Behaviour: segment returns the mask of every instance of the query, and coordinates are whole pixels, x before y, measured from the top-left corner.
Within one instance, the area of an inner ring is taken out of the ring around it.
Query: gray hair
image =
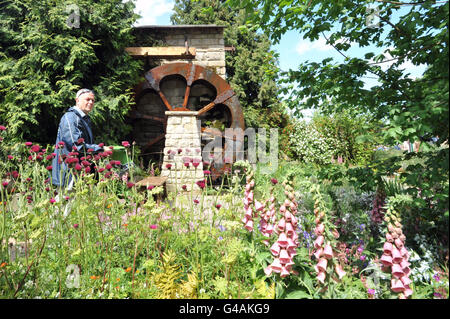
[[[76,99],[80,98],[78,97],[81,96],[83,94],[87,93],[91,93],[95,95],[93,91],[89,89],[83,88],[84,89],[80,89],[76,94]]]

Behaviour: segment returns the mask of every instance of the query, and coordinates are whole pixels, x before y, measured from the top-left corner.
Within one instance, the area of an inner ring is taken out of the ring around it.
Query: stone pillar
[[[167,176],[166,187],[168,192],[200,191],[200,187],[195,182],[204,180],[203,165],[201,147],[201,134],[200,121],[197,123],[197,116],[198,112],[190,111],[167,111],[164,113],[168,116],[165,140],[164,155],[161,176]],[[182,188],[184,184],[186,189]]]

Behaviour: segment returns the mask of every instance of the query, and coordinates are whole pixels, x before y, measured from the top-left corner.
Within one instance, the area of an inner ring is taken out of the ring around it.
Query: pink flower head
[[[320,258],[317,265],[317,270],[318,268],[319,272],[323,271],[324,272],[326,271],[328,260],[324,258]]]
[[[51,204],[55,203],[57,201],[53,198],[52,198],[49,200]]]
[[[403,259],[403,258],[400,251],[396,248],[394,247],[392,251],[393,262],[396,263],[400,263]]]
[[[218,209],[222,208],[221,207],[221,204],[216,204],[215,208],[216,207]]]
[[[184,191],[186,191],[187,187],[186,185],[183,185],[181,186]]]
[[[79,226],[79,224],[74,224],[73,226],[76,230]]]
[[[403,246],[403,242],[398,238],[394,240],[394,242],[397,248],[401,249]]]
[[[79,171],[83,168],[82,167],[81,165],[77,163],[75,166],[75,170]]]
[[[343,270],[341,265],[340,264],[336,264],[335,267],[336,274],[337,274],[340,280],[341,280],[344,275],[345,277],[346,272]]]
[[[254,203],[256,211],[262,211],[264,209],[264,205],[258,201],[256,200],[255,199],[255,203]]]
[[[9,155],[7,156],[9,160],[13,160],[15,158],[11,155]]]
[[[5,131],[6,129],[6,127],[2,125],[0,125],[0,131]]]
[[[171,169],[172,165],[173,164],[168,163],[167,165],[166,163],[166,168],[169,169]]]
[[[149,190],[152,190],[155,186],[154,185],[150,185],[146,188]]]
[[[393,245],[391,243],[387,242],[385,242],[383,248],[384,253],[390,255],[392,253]]]
[[[3,181],[2,184],[3,188],[4,187],[8,186],[9,182],[7,181]]]
[[[50,165],[45,168],[49,171],[51,171],[53,167]]]
[[[274,256],[278,256],[280,252],[280,248],[281,249],[278,243],[279,242],[275,242],[271,247],[270,250]]]
[[[314,231],[317,236],[322,235],[324,231],[325,227],[324,229],[324,225],[323,223],[319,223],[316,227]]]
[[[199,166],[200,162],[198,159],[194,159],[192,163],[192,164],[195,168]]]
[[[129,182],[125,185],[127,185],[127,188],[130,188],[128,189],[132,188],[135,184],[131,182]]]
[[[25,142],[25,145],[29,147],[33,145],[32,142]]]
[[[281,218],[278,223],[277,225],[277,229],[280,231],[284,231],[286,226],[286,223],[284,218]]]
[[[286,250],[287,249],[281,249],[279,255],[279,259],[282,264],[285,264],[291,261],[291,258]]]
[[[278,241],[279,246],[283,248],[286,247],[287,247],[288,243],[287,237],[285,233],[283,232],[281,233],[280,233],[279,237],[277,243]]]
[[[271,178],[271,181],[273,185],[276,185],[278,182],[278,180],[274,178]]]
[[[193,200],[194,204],[199,204],[199,200],[195,199]]]
[[[314,243],[314,247],[317,249],[321,247],[324,241],[324,237],[322,236],[318,236],[315,241]]]
[[[330,244],[326,244],[324,248],[323,254],[326,259],[331,259],[333,257],[333,253],[332,248]]]
[[[203,171],[204,175],[210,175],[211,173],[211,171],[207,170],[205,170]]]
[[[277,273],[280,273],[282,268],[282,266],[279,259],[277,258],[275,258],[272,263],[271,266],[272,270]]]
[[[205,180],[200,180],[202,181],[198,181],[197,180],[196,185],[202,189],[206,188],[205,187]]]
[[[290,273],[288,269],[284,266],[283,266],[280,273],[280,277],[282,278],[287,277]]]
[[[323,255],[323,248],[319,248],[319,250],[318,248],[314,254],[315,258],[318,259]]]
[[[157,225],[153,224],[149,226],[151,230],[152,229],[157,229]]]
[[[122,146],[127,147],[125,148],[130,147],[130,143],[127,141],[122,141]]]
[[[268,265],[264,270],[264,272],[266,276],[270,276],[272,273],[272,269],[271,265]]]
[[[84,142],[84,138],[79,138],[76,143],[79,144],[85,143]]]
[[[399,278],[403,276],[404,274],[402,267],[398,264],[393,264],[392,267],[392,273],[394,277]]]
[[[396,279],[392,279],[391,282],[391,289],[395,292],[402,292],[406,289],[401,281],[402,280]]]
[[[31,151],[37,153],[41,150],[41,147],[40,146],[36,144],[36,145],[31,146]]]
[[[323,284],[324,284],[325,278],[326,277],[325,272],[319,272],[317,276],[318,281],[322,283]]]
[[[249,219],[246,223],[244,227],[250,232],[253,231],[253,220]]]
[[[380,260],[383,264],[385,266],[391,266],[392,264],[392,257],[389,255],[383,254],[380,259]]]

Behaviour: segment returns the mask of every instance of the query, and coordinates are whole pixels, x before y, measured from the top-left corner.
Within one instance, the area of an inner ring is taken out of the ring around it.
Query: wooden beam
[[[164,58],[194,58],[196,54],[196,47],[188,47],[188,54],[186,54],[186,47],[128,47],[124,49],[132,56],[139,57]]]

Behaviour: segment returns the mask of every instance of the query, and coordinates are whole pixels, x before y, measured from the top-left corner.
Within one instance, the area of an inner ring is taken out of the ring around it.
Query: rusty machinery
[[[164,111],[198,111],[198,120],[201,120],[202,146],[216,137],[222,138],[222,153],[226,151],[226,146],[224,132],[226,128],[238,128],[245,129],[243,111],[236,94],[225,80],[214,72],[201,66],[190,63],[169,63],[154,68],[145,73],[145,80],[138,85],[135,90],[135,98],[136,104],[130,112],[130,117],[133,121],[134,136],[141,135],[138,143],[141,147],[143,155],[161,164],[166,130],[167,118]],[[217,180],[232,164],[223,163],[219,165],[211,165],[210,169],[213,180]],[[234,137],[234,143],[244,143],[241,139]]]

